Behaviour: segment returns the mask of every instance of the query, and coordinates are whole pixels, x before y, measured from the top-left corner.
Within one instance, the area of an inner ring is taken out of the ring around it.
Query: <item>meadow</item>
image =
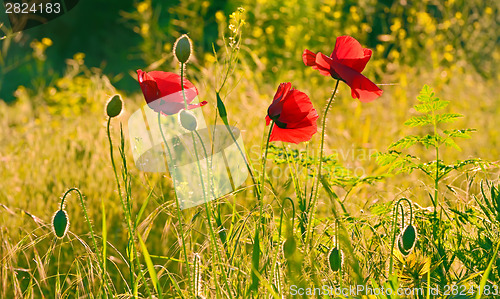
[[[5,23],[0,28],[6,37],[0,40],[0,298],[265,298],[500,298],[500,196],[498,159],[500,155],[499,114],[499,4],[495,0],[398,1],[352,0],[280,1],[196,1],[109,1],[87,26],[86,20],[96,0],[79,3],[71,12],[47,24],[19,33],[10,33]],[[147,106],[137,70],[181,73],[198,89],[198,99],[208,104],[192,110],[202,114],[207,124],[230,125],[240,129],[251,174],[243,185],[221,197],[187,209],[180,209],[171,172],[142,172],[135,164],[129,126],[130,115]],[[362,73],[384,91],[380,97],[366,103],[352,97],[349,85],[304,64],[303,50],[331,54],[338,36],[352,36],[373,53]],[[308,95],[318,114],[316,134],[309,140],[296,144],[278,141],[268,142],[269,130],[265,120],[279,86],[284,81]],[[188,62],[181,64],[173,43],[185,33],[190,37],[192,52]],[[120,98],[124,107],[115,115],[109,101]],[[382,289],[403,290],[401,294],[376,293]],[[82,26],[81,36],[70,32]],[[358,293],[348,290],[363,287]]]

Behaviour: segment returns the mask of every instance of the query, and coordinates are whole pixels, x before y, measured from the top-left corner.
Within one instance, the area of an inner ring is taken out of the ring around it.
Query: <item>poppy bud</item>
[[[111,118],[118,116],[121,112],[123,107],[123,103],[121,99],[120,95],[116,94],[118,95],[114,95],[108,102],[106,107],[106,111],[107,115]]]
[[[192,52],[192,45],[191,41],[188,36],[185,34],[178,38],[174,44],[174,55],[180,63],[187,63],[189,60],[191,56]]]
[[[56,212],[53,218],[52,223],[53,228],[54,232],[58,239],[59,238],[63,238],[66,234],[68,230],[69,226],[69,219],[67,214],[66,211],[65,211],[61,209]]]
[[[400,252],[404,255],[408,255],[411,250],[414,246],[416,241],[416,230],[414,226],[412,225],[408,225],[404,230],[399,239],[398,245]]]
[[[195,131],[197,128],[197,120],[195,116],[192,112],[185,110],[181,110],[178,115],[178,119],[180,123],[183,128],[189,131]]]
[[[339,270],[341,270],[340,269],[342,265],[343,254],[342,253],[337,247],[334,247],[330,252],[328,258],[329,265],[331,270],[335,272]]]

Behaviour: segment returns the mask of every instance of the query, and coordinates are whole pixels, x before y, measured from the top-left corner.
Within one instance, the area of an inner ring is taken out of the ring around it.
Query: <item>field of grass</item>
[[[303,297],[332,298],[500,298],[500,199],[498,162],[500,154],[499,103],[499,6],[497,1],[378,1],[372,0],[302,1],[186,1],[164,4],[160,1],[126,1],[106,8],[112,20],[103,13],[96,13],[95,36],[82,36],[88,47],[58,31],[58,21],[15,34],[0,26],[6,36],[0,43],[0,298],[278,298]],[[215,94],[219,93],[227,111],[229,123],[240,129],[254,176],[235,191],[208,203],[180,211],[170,173],[142,173],[134,163],[128,125],[129,117],[145,104],[135,70],[181,72],[173,51],[174,41],[185,32],[192,38],[194,51],[184,74],[199,89],[199,99],[209,103],[200,108],[208,124],[222,124]],[[341,82],[326,116],[325,109],[336,81],[303,64],[303,49],[331,54],[337,36],[351,35],[374,52],[363,73],[385,92],[370,104],[352,98],[349,86]],[[272,141],[263,164],[269,130],[264,120],[279,83],[288,82],[308,95],[319,114],[318,131],[309,142],[293,144]],[[429,91],[423,87],[428,84],[440,100],[450,102],[441,110],[428,112],[463,114],[453,121],[412,126],[407,120],[424,114],[416,97]],[[64,198],[70,228],[63,238],[56,238],[53,218]],[[96,1],[87,0],[59,21],[67,27],[82,25],[79,17]],[[116,93],[122,97],[124,108],[119,117],[107,118],[106,103]],[[417,230],[409,251],[401,249],[398,241],[409,226]],[[476,131],[456,131],[456,144],[443,142],[436,152],[437,134],[470,128]],[[321,152],[322,120],[327,117],[321,181],[317,175]],[[370,294],[366,288],[414,291],[399,295]],[[406,136],[424,136],[420,141],[395,143]],[[341,293],[361,285],[365,291]],[[340,291],[341,295],[318,291]]]

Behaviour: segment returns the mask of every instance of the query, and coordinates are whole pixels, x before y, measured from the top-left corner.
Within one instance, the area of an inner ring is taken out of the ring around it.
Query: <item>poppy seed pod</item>
[[[189,60],[191,56],[192,52],[192,43],[188,36],[185,34],[178,38],[174,44],[174,55],[180,63],[187,63]]]
[[[342,265],[342,260],[343,258],[342,253],[337,247],[333,247],[328,256],[328,260],[329,264],[331,270],[335,272],[339,271]]]
[[[66,211],[65,211],[61,209],[57,211],[54,215],[52,220],[52,224],[53,230],[57,238],[63,238],[66,234],[68,230],[69,226],[69,219],[67,214]]]
[[[403,232],[400,236],[398,244],[399,249],[403,255],[408,255],[411,250],[414,246],[416,242],[416,230],[414,226],[410,225],[405,228]]]
[[[197,121],[196,117],[192,112],[185,110],[181,110],[178,115],[178,118],[179,122],[183,128],[189,131],[195,131],[197,128]]]
[[[114,95],[108,102],[106,106],[106,111],[107,115],[111,118],[118,116],[121,112],[123,107],[123,103],[121,98],[120,95],[116,94],[118,95]]]

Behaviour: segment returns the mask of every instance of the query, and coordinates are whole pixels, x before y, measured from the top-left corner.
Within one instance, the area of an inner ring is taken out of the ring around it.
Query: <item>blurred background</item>
[[[349,88],[341,83],[333,108],[329,112],[325,153],[337,155],[338,163],[358,177],[384,175],[388,168],[379,167],[371,154],[378,151],[384,152],[391,143],[406,135],[419,132],[402,124],[415,113],[416,96],[424,84],[429,84],[442,99],[452,101],[446,111],[465,114],[453,127],[479,129],[470,140],[460,140],[461,152],[445,148],[442,158],[447,162],[475,157],[498,162],[500,151],[499,118],[500,112],[500,89],[498,67],[500,59],[500,2],[495,0],[358,0],[267,0],[245,1],[185,0],[181,1],[83,0],[68,13],[46,24],[18,33],[11,33],[6,22],[0,25],[0,60],[0,203],[6,208],[0,211],[1,238],[14,243],[42,222],[48,222],[57,208],[61,196],[69,187],[79,187],[85,195],[91,220],[101,224],[100,201],[103,197],[108,208],[107,223],[122,223],[118,197],[109,158],[104,107],[110,96],[119,92],[125,101],[125,112],[113,124],[113,137],[117,145],[120,121],[126,127],[129,115],[145,102],[136,79],[136,69],[178,72],[179,68],[172,55],[172,45],[181,34],[188,33],[194,44],[194,56],[187,68],[187,76],[198,88],[201,100],[209,101],[203,109],[207,122],[213,120],[216,106],[215,92],[220,86],[224,69],[216,62],[228,57],[230,37],[240,33],[239,60],[221,93],[228,109],[230,122],[240,128],[251,159],[258,165],[260,156],[251,145],[260,144],[264,133],[266,111],[279,83],[289,81],[297,88],[307,93],[321,116],[335,81],[305,66],[301,60],[304,48],[330,55],[337,36],[352,35],[364,46],[373,50],[373,55],[363,74],[384,89],[384,95],[372,103],[363,104],[351,97]],[[161,250],[173,242],[168,235],[174,216],[173,194],[168,176],[164,174],[144,174],[134,168],[130,149],[127,153],[132,174],[133,206],[138,210],[153,186],[153,209],[166,202],[165,209],[149,225],[151,241]],[[355,189],[346,205],[350,212],[356,214],[376,203],[389,201],[402,194],[422,205],[429,204],[427,192],[431,183],[418,173],[388,177],[374,185]],[[75,197],[68,206],[72,231],[79,234],[88,232]],[[123,225],[116,225],[109,229],[109,241],[124,251],[126,235]],[[294,192],[290,184],[282,184],[287,178],[287,171],[275,172],[280,174],[272,177],[279,195],[289,195]],[[458,175],[446,183],[465,189],[467,180]],[[229,198],[242,207],[248,206],[244,192]],[[433,160],[433,153],[418,148],[409,153]],[[310,143],[310,149],[319,148],[318,133]],[[37,217],[38,221],[14,211],[25,211]],[[10,250],[7,245],[0,248],[4,254]],[[290,149],[304,149],[303,143]]]

